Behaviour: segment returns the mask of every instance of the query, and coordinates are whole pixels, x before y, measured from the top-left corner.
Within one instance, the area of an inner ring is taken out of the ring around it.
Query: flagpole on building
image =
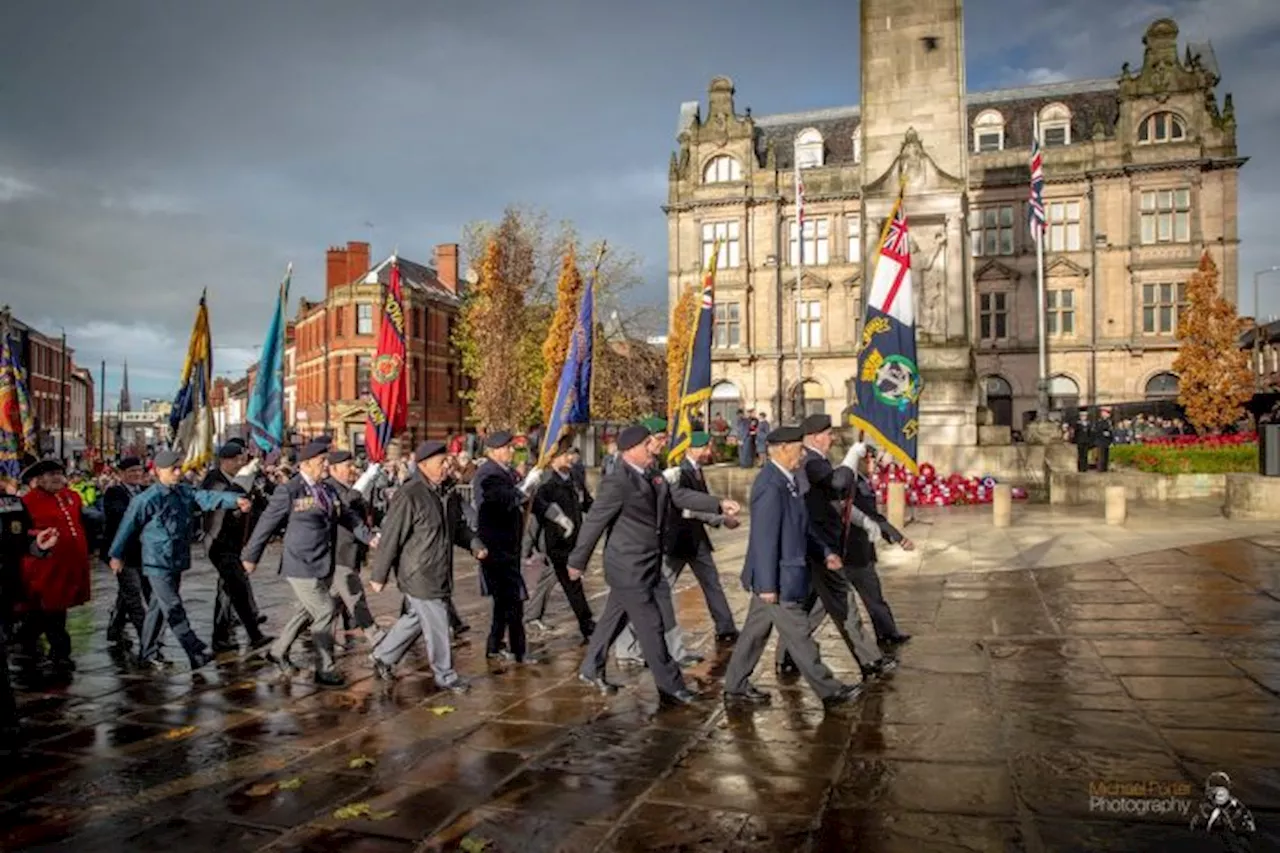
[[[1047,346],[1047,309],[1044,276],[1044,244],[1047,234],[1047,216],[1037,222],[1034,231],[1036,246],[1037,274],[1037,312],[1038,348],[1037,419],[1043,422],[1047,421],[1049,412]],[[1033,144],[1035,152],[1032,157],[1040,156],[1038,119],[1033,119]],[[1042,189],[1036,187],[1035,163],[1033,166],[1033,192],[1039,195],[1039,203],[1043,211],[1043,198]]]
[[[803,302],[802,289],[804,270],[804,206],[803,187],[798,159],[795,160],[794,169],[796,208],[797,250],[795,308],[796,360],[797,372],[793,415],[797,420],[804,415],[803,354],[801,315]],[[778,415],[780,421],[783,416],[780,411]]]

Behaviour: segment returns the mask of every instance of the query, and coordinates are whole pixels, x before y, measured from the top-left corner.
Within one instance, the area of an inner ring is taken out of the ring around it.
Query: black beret
[[[445,442],[437,440],[427,440],[420,443],[415,450],[415,461],[420,462],[433,457],[447,452],[447,446]]]
[[[576,452],[576,448],[574,448],[572,436],[566,435],[552,446],[551,451],[552,456],[558,456]]]
[[[332,445],[333,441],[332,436],[326,435],[321,435],[312,440],[313,442],[321,444],[326,447]]]
[[[122,458],[116,466],[118,471],[125,471],[140,467],[141,467],[143,463],[141,459],[137,457],[131,456]]]
[[[327,460],[329,464],[334,465],[352,460],[354,457],[352,453],[348,451],[339,449],[328,452]]]
[[[651,436],[650,430],[642,425],[632,425],[622,429],[618,434],[617,443],[619,450],[624,451],[634,448],[646,440]]]
[[[239,439],[231,439],[222,445],[218,452],[218,458],[223,459],[232,459],[237,457],[246,453],[246,446]]]
[[[804,436],[817,434],[829,429],[832,427],[832,418],[826,414],[811,414],[803,419],[800,425],[800,429]]]
[[[174,450],[164,450],[155,454],[154,459],[155,468],[159,470],[169,469],[178,466],[183,461],[183,454]]]
[[[778,444],[793,443],[802,441],[804,434],[801,428],[797,426],[780,426],[771,431],[766,438],[767,444]]]
[[[485,441],[485,447],[491,449],[499,449],[507,446],[512,443],[514,437],[510,432],[504,431],[498,431],[488,435]]]
[[[51,459],[35,461],[21,472],[21,480],[24,484],[34,479],[49,473],[60,473],[65,472],[65,468],[59,461]]]
[[[318,439],[310,442],[305,445],[298,451],[297,458],[298,463],[318,457],[327,453],[330,442],[327,440]]]

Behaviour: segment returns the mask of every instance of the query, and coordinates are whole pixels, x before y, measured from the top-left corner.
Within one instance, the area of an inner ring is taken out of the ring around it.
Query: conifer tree
[[[556,307],[544,342],[541,349],[545,370],[542,380],[540,402],[543,424],[549,423],[575,323],[583,290],[583,280],[579,271],[573,244],[571,242],[566,248],[557,287],[557,298]]]
[[[1179,351],[1172,368],[1179,376],[1179,403],[1184,407],[1188,421],[1200,432],[1214,432],[1237,421],[1254,392],[1254,381],[1247,352],[1239,347],[1241,324],[1236,308],[1219,292],[1217,268],[1209,254],[1204,252],[1197,270],[1187,283],[1186,306],[1178,321]]]

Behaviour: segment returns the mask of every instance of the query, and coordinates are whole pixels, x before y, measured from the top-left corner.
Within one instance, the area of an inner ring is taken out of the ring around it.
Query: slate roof
[[[402,287],[419,290],[431,298],[455,304],[459,303],[459,297],[443,285],[439,280],[434,268],[401,257],[397,259],[400,270]],[[390,285],[390,255],[363,277],[353,283],[373,283],[368,280],[369,275],[375,275],[379,284]]]
[[[982,110],[998,109],[1005,119],[1005,148],[1030,147],[1033,118],[1043,107],[1056,102],[1064,103],[1072,113],[1072,141],[1085,141],[1092,138],[1094,125],[1100,121],[1109,134],[1113,130],[1119,115],[1118,82],[1114,78],[1060,82],[968,94],[967,101],[969,125]],[[759,162],[764,163],[768,144],[773,141],[777,165],[781,170],[793,167],[794,137],[804,128],[814,127],[824,138],[825,163],[831,165],[853,165],[853,138],[860,121],[860,108],[856,105],[800,112],[753,117],[756,128],[756,151]],[[680,128],[687,127],[690,117],[687,104],[682,105]],[[1202,57],[1212,61],[1212,50],[1206,46],[1195,46]]]

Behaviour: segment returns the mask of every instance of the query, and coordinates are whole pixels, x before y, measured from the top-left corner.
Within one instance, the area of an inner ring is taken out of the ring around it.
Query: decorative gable
[[[996,260],[989,260],[975,272],[975,280],[980,282],[985,281],[1000,281],[1015,282],[1022,277],[1020,272]]]
[[[1071,277],[1082,278],[1088,275],[1089,271],[1084,267],[1064,257],[1059,256],[1046,265],[1045,271],[1046,277]]]
[[[805,268],[803,275],[802,288],[807,291],[816,290],[826,291],[832,287],[832,282],[828,279],[814,273],[809,268]],[[796,278],[794,275],[790,278],[784,280],[784,288],[789,291],[794,292],[796,285]]]

